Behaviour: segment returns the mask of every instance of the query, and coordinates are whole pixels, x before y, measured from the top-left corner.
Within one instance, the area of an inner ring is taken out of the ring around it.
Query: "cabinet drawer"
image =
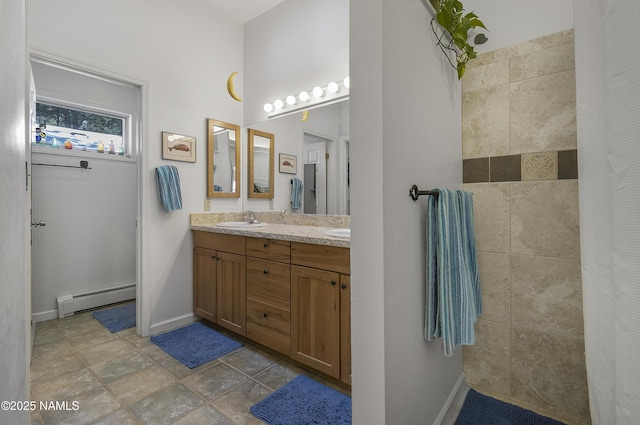
[[[246,245],[246,252],[247,256],[255,257],[279,262],[290,263],[290,242],[278,240],[262,238],[247,238]]]
[[[247,337],[257,342],[288,356],[290,353],[290,329],[291,331],[290,312],[288,309],[282,309],[247,297]]]
[[[290,309],[290,265],[276,262],[247,257],[247,296],[257,300],[261,300],[274,306],[286,309]]]
[[[220,251],[243,255],[245,255],[245,237],[243,236],[234,235],[200,231],[193,231],[193,240],[194,246],[206,248]]]
[[[345,248],[322,245],[316,245],[303,243],[291,242],[291,263],[298,265],[350,274],[350,252],[349,248]]]

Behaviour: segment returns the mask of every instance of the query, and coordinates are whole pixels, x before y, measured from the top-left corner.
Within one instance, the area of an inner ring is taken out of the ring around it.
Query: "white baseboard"
[[[163,321],[156,323],[151,324],[150,329],[150,335],[153,335],[172,330],[189,324],[200,319],[192,313],[185,315],[176,317]]]
[[[447,414],[452,406],[454,400],[459,397],[460,390],[464,388],[464,384],[466,380],[464,370],[459,377],[456,383],[452,389],[447,399],[438,416],[434,422],[434,425],[441,425]]]
[[[58,318],[58,312],[57,308],[52,310],[35,313],[32,316],[33,319],[35,323],[41,322]]]

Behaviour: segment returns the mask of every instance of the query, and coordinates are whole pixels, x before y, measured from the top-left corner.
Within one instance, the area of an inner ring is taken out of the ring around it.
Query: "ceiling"
[[[285,0],[203,0],[221,12],[235,19],[242,24],[248,22],[284,1]]]

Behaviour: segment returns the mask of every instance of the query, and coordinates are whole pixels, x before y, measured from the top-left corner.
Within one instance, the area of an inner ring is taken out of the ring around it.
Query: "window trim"
[[[125,155],[112,155],[87,151],[77,151],[62,149],[54,149],[33,143],[31,144],[33,152],[70,156],[86,157],[97,159],[105,159],[123,161],[136,161],[138,155],[137,148],[132,136],[132,129],[133,115],[104,108],[53,98],[49,96],[40,96],[36,95],[36,104],[40,103],[56,107],[66,108],[85,112],[98,114],[114,118],[119,118],[123,120],[123,132],[122,137],[125,148]],[[32,124],[37,126],[37,123]]]

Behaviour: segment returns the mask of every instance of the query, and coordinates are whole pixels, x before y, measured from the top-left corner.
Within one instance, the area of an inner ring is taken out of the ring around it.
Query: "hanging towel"
[[[437,188],[438,196],[429,196],[428,201],[427,224],[427,269],[425,325],[425,339],[430,341],[436,338],[442,338],[443,351],[446,356],[452,356],[457,345],[475,345],[474,324],[482,310],[482,306],[476,254],[472,194],[461,190],[455,191]]]
[[[301,209],[302,186],[302,182],[299,178],[294,178],[290,180],[292,185],[290,201],[293,209]]]
[[[159,201],[163,206],[165,210],[169,212],[181,209],[182,205],[179,174],[177,168],[171,165],[161,166],[155,168],[157,188],[157,193]]]

